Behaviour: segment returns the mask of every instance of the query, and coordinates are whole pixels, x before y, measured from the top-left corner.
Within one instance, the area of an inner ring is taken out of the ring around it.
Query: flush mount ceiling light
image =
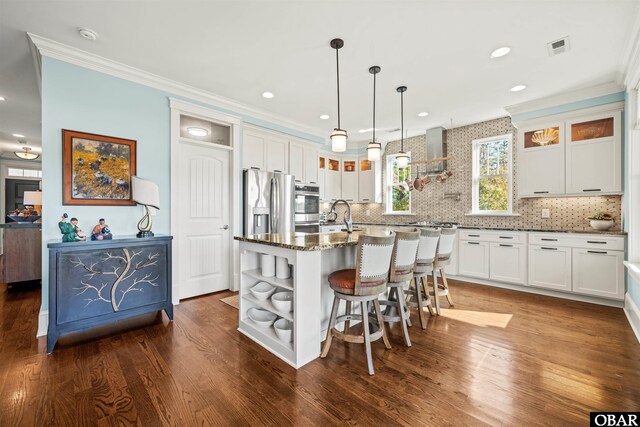
[[[429,113],[427,112],[422,112],[418,113],[418,116],[421,117],[425,117],[429,115]]]
[[[518,92],[523,90],[527,88],[527,86],[523,84],[520,84],[515,86],[510,89],[511,92]]]
[[[331,117],[330,116],[326,114],[323,114],[318,117],[322,120],[327,120]]]
[[[87,40],[94,41],[98,38],[98,33],[90,29],[83,27],[78,28],[78,30],[80,36]]]
[[[14,152],[15,155],[20,158],[26,160],[34,160],[38,158],[40,154],[31,153],[32,149],[28,147],[23,147],[22,150]]]
[[[267,91],[262,93],[262,96],[267,99],[271,99],[274,98],[275,95],[271,92]]]
[[[336,61],[337,83],[337,100],[338,110],[337,127],[335,128],[330,136],[332,144],[332,151],[337,152],[342,152],[346,151],[346,145],[348,136],[346,130],[341,129],[340,124],[340,95],[339,62],[339,50],[345,45],[342,39],[337,38],[330,41],[330,45],[336,52]]]
[[[198,127],[188,127],[187,130],[188,133],[193,136],[202,137],[207,136],[210,132],[206,129]]]
[[[491,58],[498,58],[507,55],[511,50],[511,48],[506,46],[496,48],[490,55]]]
[[[5,97],[1,96],[0,97],[0,101],[4,101],[7,99]]]
[[[376,161],[380,160],[381,156],[381,144],[376,141],[376,129],[375,125],[376,113],[376,76],[382,69],[378,66],[373,66],[369,68],[369,72],[373,75],[373,121],[372,132],[373,130],[372,140],[367,147],[367,155],[369,161]]]
[[[397,92],[399,92],[401,96],[401,148],[400,152],[396,155],[396,159],[397,165],[399,169],[403,169],[407,168],[408,164],[408,156],[404,149],[404,130],[403,123],[404,125],[403,113],[403,103],[404,105],[403,96],[404,92],[406,92],[407,88],[406,86],[401,86],[397,88]]]
[[[15,133],[11,135],[13,135],[13,137],[20,138],[24,138],[26,137],[22,134]]]

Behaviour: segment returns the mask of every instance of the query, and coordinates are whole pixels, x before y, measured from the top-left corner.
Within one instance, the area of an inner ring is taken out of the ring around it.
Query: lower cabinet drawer
[[[574,248],[572,253],[573,275],[573,284],[572,289],[574,293],[577,293],[621,300],[624,299],[624,269],[623,265],[624,253],[621,251],[611,251],[580,249]]]
[[[527,259],[526,254],[526,245],[491,243],[490,248],[490,278],[497,281],[518,284],[525,284],[526,280]]]
[[[572,279],[571,248],[547,246],[530,245],[528,256],[529,263],[528,268],[528,281],[530,286],[556,290],[561,291],[572,291]]]
[[[459,260],[458,275],[487,279],[489,278],[489,242],[465,241],[459,241]]]

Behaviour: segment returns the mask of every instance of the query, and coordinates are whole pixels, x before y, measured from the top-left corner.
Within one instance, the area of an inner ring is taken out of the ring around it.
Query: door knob
[[[226,230],[230,229],[229,228],[229,225],[226,225],[226,224],[222,227],[220,228]]]

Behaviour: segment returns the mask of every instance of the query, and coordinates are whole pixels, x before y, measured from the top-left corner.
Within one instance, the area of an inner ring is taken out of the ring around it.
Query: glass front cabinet
[[[565,194],[565,180],[564,171],[565,167],[564,124],[560,122],[541,123],[521,127],[519,134],[519,153],[518,172],[519,176],[518,193],[519,197],[542,197]]]

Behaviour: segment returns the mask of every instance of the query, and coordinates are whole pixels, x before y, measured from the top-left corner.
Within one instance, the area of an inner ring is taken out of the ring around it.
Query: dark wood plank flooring
[[[166,316],[147,316],[100,332],[101,337],[81,335],[61,340],[51,356],[45,353],[45,339],[35,339],[40,301],[40,288],[6,290],[6,285],[0,285],[0,426],[87,425],[177,425],[330,425],[334,424],[389,425],[587,425],[590,410],[640,410],[640,348],[622,310],[452,281],[452,293],[456,306],[439,318],[430,318],[427,331],[420,330],[416,315],[410,332],[414,347],[405,348],[397,326],[392,329],[392,350],[386,350],[380,341],[373,345],[376,376],[368,376],[362,346],[335,341],[327,359],[319,359],[297,371],[237,332],[237,311],[218,300],[230,294],[225,292],[185,301],[176,307],[174,323],[167,322]]]

